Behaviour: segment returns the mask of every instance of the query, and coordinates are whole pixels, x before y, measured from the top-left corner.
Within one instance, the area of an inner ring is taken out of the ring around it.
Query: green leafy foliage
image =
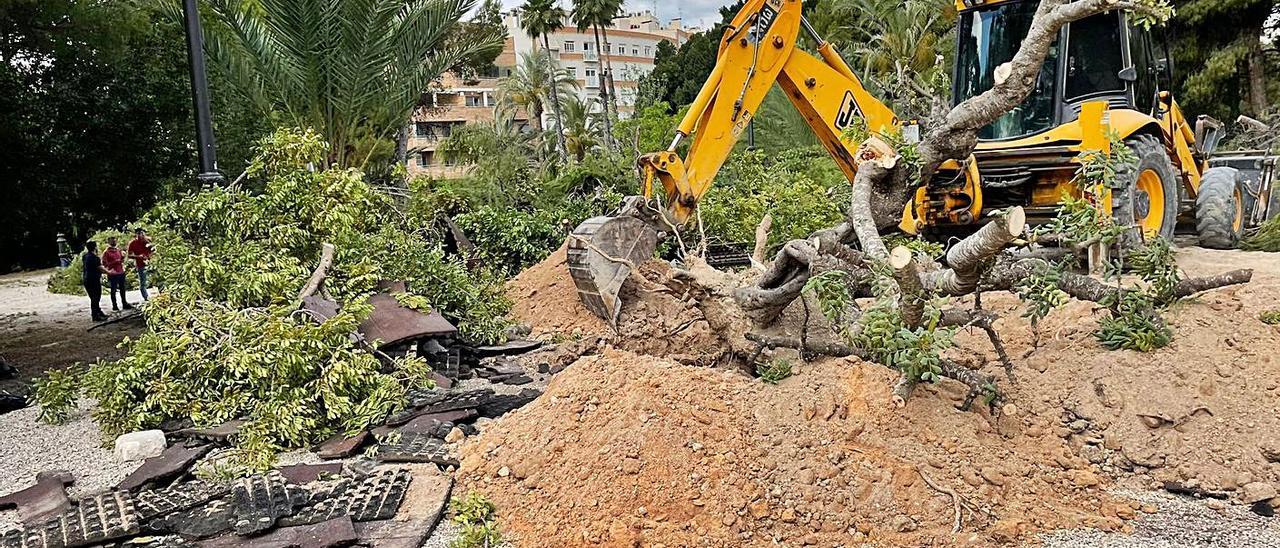
[[[465,498],[453,498],[450,505],[453,514],[452,521],[461,527],[458,536],[450,544],[450,548],[489,548],[501,545],[503,541],[500,531],[495,521],[496,506],[482,495],[471,491]]]
[[[895,303],[889,299],[881,298],[864,312],[860,320],[861,328],[854,337],[854,343],[867,352],[873,360],[886,366],[900,370],[906,378],[915,381],[933,382],[938,380],[941,374],[941,353],[954,345],[955,328],[938,328],[939,309],[932,306],[926,307],[926,316],[924,324],[911,330],[903,323],[901,314]]]
[[[769,384],[776,384],[780,381],[793,375],[793,366],[790,360],[783,358],[774,358],[774,359],[757,364],[756,369],[756,374],[762,382]]]
[[[82,257],[84,249],[76,253],[68,267],[59,269],[50,277],[47,283],[47,290],[52,293],[74,295],[86,295],[83,284],[83,264]],[[118,245],[124,251],[133,237],[133,233],[114,229],[108,229],[96,233],[89,239],[97,243],[99,256],[107,247],[109,237],[116,237]],[[138,287],[137,273],[133,268],[133,260],[126,259],[126,274],[129,289]]]
[[[773,219],[769,239],[770,246],[777,246],[792,239],[803,239],[815,231],[835,224],[843,218],[849,187],[843,175],[821,148],[787,150],[773,156],[759,151],[748,151],[733,157],[719,173],[714,191],[707,194],[700,206],[702,218],[709,238],[723,242],[741,243],[754,241],[756,227],[767,212]]]
[[[399,358],[382,363],[350,335],[371,310],[366,300],[381,280],[404,280],[410,292],[396,297],[418,308],[429,305],[457,323],[463,336],[478,342],[500,341],[510,306],[497,280],[481,272],[471,272],[425,237],[354,169],[309,170],[327,150],[312,132],[280,132],[265,140],[249,174],[263,180],[261,193],[219,186],[159,205],[145,220],[159,253],[152,264],[166,288],[146,308],[147,329],[136,339],[121,343],[129,350],[124,359],[94,363],[81,377],[84,393],[100,401],[93,414],[108,435],[152,427],[167,419],[190,417],[197,425],[210,426],[235,418],[248,419],[236,441],[236,462],[248,470],[269,467],[277,451],[316,443],[333,434],[369,427],[402,407],[406,389],[430,386],[430,367],[420,358]],[[342,306],[339,314],[322,322],[298,308],[296,296],[317,263],[322,242],[332,243],[337,251],[324,282],[324,293]]]
[[[1182,277],[1175,260],[1176,254],[1169,241],[1163,238],[1157,238],[1143,246],[1131,251],[1126,257],[1129,265],[1143,280],[1147,285],[1146,290],[1155,305],[1167,306],[1176,299],[1175,290]]]
[[[1280,252],[1280,216],[1275,216],[1262,223],[1254,233],[1246,237],[1240,244],[1240,249],[1249,251]]]
[[[79,390],[79,379],[75,371],[71,369],[64,370],[49,370],[43,377],[36,379],[33,383],[33,392],[32,399],[40,407],[39,419],[50,424],[60,424],[67,421],[76,408],[76,402]]]
[[[483,61],[500,48],[504,37],[500,26],[460,23],[460,19],[475,6],[475,1],[403,3],[396,0],[276,0],[267,6],[235,0],[211,0],[206,4],[212,17],[206,18],[206,54],[227,74],[245,99],[265,118],[277,122],[277,127],[314,127],[332,147],[329,154],[315,159],[318,166],[364,167],[389,163],[394,147],[390,140],[402,129],[430,84],[449,69]],[[177,4],[166,4],[177,16]]]
[[[810,277],[803,286],[802,291],[813,295],[818,302],[822,315],[836,325],[843,325],[845,313],[853,303],[853,298],[848,289],[846,282],[847,273],[837,270],[832,270]]]
[[[1029,319],[1033,327],[1038,327],[1039,322],[1051,311],[1066,304],[1070,299],[1069,295],[1060,288],[1061,277],[1066,267],[1065,264],[1047,264],[1039,268],[1030,276],[1020,281],[1015,289],[1018,296],[1026,306],[1022,316]]]
[[[1111,314],[1101,319],[1095,336],[1103,346],[1111,350],[1126,349],[1147,352],[1166,346],[1172,339],[1172,331],[1154,310],[1151,296],[1138,292],[1124,292],[1120,297],[1111,299],[1106,304],[1111,307]]]
[[[1259,316],[1260,321],[1269,325],[1280,325],[1280,309],[1270,309],[1262,312]]]

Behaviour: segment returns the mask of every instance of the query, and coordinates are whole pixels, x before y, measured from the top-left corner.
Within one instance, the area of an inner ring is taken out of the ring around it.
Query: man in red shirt
[[[103,252],[101,262],[107,273],[113,310],[119,310],[116,298],[117,290],[120,295],[120,301],[126,311],[133,308],[127,300],[127,290],[126,275],[124,269],[124,253],[117,247],[117,237],[109,237],[108,242],[108,248]]]
[[[134,259],[138,278],[140,286],[141,295],[144,300],[149,300],[147,276],[148,272],[147,267],[152,254],[151,242],[142,227],[135,228],[135,238],[129,242],[127,249],[128,258]]]

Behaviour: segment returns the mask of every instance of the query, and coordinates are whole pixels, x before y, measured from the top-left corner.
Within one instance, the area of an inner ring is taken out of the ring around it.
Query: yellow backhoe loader
[[[1063,27],[1026,102],[980,131],[980,143],[967,162],[947,162],[906,207],[900,227],[908,233],[941,236],[974,229],[989,211],[1021,205],[1033,222],[1053,217],[1064,194],[1080,195],[1072,183],[1080,151],[1106,148],[1112,131],[1137,153],[1137,163],[1123,172],[1104,209],[1144,238],[1171,237],[1181,214],[1193,212],[1203,246],[1230,247],[1240,238],[1245,216],[1241,176],[1231,167],[1207,168],[1206,157],[1211,150],[1196,143],[1215,144],[1221,125],[1204,117],[1192,129],[1169,91],[1169,64],[1148,31],[1130,24],[1124,13],[1111,11]],[[669,149],[640,157],[639,164],[644,174],[643,197],[630,197],[616,214],[588,219],[568,239],[569,266],[582,302],[599,316],[615,324],[621,307],[617,296],[632,266],[652,257],[661,231],[674,232],[687,222],[771,87],[777,83],[850,181],[857,171],[859,144],[842,137],[853,123],[861,123],[869,133],[910,136],[911,132],[884,103],[872,96],[830,43],[822,39],[802,16],[800,0],[748,0],[726,29],[719,45],[717,64],[679,125]],[[993,87],[997,68],[1011,60],[1030,26],[1038,4],[1037,0],[959,0],[953,100],[957,103]],[[801,31],[818,43],[815,56],[797,45]],[[685,138],[692,139],[684,159],[676,151]]]

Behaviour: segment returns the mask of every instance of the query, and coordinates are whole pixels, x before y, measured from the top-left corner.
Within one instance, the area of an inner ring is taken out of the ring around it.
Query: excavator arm
[[[567,262],[581,300],[587,308],[616,327],[621,307],[619,293],[632,268],[651,257],[657,245],[659,227],[675,230],[688,221],[772,86],[777,83],[801,114],[850,181],[858,168],[854,154],[860,144],[843,139],[847,127],[862,122],[868,132],[883,134],[898,130],[899,122],[892,111],[867,91],[832,45],[821,39],[801,14],[801,0],[748,0],[726,29],[719,45],[716,65],[677,128],[675,138],[666,151],[643,155],[638,161],[644,176],[643,197],[630,197],[618,214],[587,219],[571,234],[567,246]],[[818,44],[816,57],[797,46],[797,38],[802,29]],[[682,159],[676,150],[685,138],[692,138],[687,154]],[[665,197],[665,204],[657,205],[660,197]]]
[[[774,83],[778,84],[849,179],[856,171],[854,152],[859,144],[841,139],[845,129],[857,121],[865,121],[867,130],[878,134],[894,130],[900,122],[889,108],[869,93],[830,43],[823,41],[803,17],[800,0],[748,0],[726,29],[719,45],[716,65],[677,128],[676,135],[667,151],[647,154],[638,159],[644,175],[644,198],[652,199],[659,184],[666,198],[665,211],[670,222],[678,226],[688,220]],[[816,57],[797,46],[798,35],[803,29],[818,45]],[[680,142],[693,135],[685,159],[676,152]]]

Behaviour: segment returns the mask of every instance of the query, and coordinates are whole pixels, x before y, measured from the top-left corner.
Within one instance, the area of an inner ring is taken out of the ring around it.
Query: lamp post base
[[[196,178],[201,186],[221,186],[226,184],[226,178],[221,173],[215,172],[206,172],[204,173],[200,173]]]

